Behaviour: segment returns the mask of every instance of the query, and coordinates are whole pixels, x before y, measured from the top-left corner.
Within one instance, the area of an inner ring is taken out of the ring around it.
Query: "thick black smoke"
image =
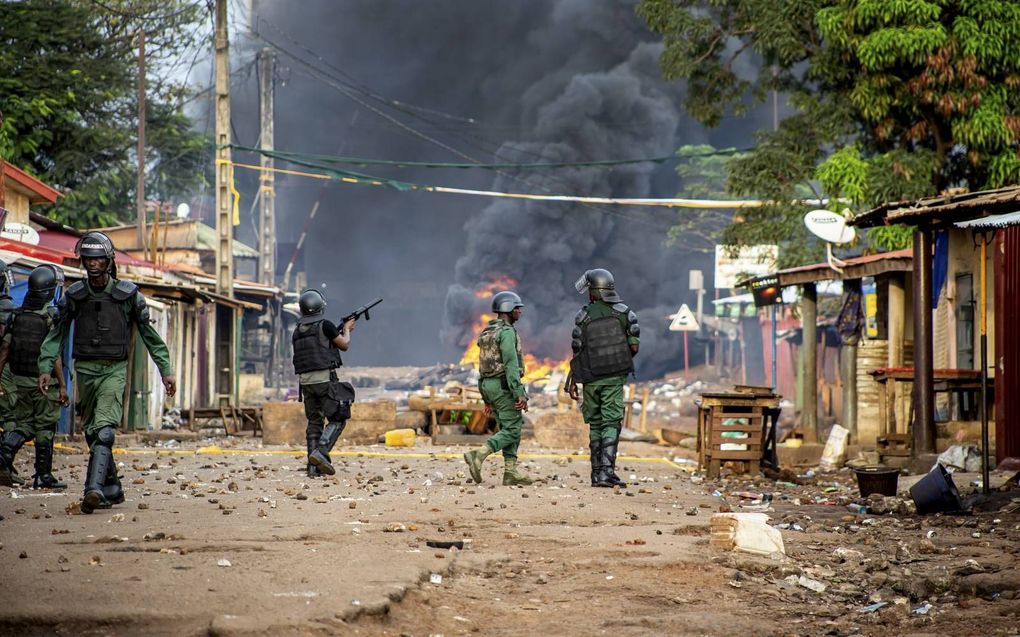
[[[464,161],[463,154],[482,161],[580,161],[670,154],[681,143],[748,146],[755,121],[729,122],[719,131],[706,131],[681,112],[680,86],[660,80],[657,39],[634,14],[634,2],[592,2],[588,0],[518,0],[498,3],[467,0],[308,0],[255,4],[259,36],[289,51],[278,51],[276,146],[285,150],[394,159]],[[665,234],[676,213],[663,209],[616,208],[400,192],[367,186],[329,185],[296,178],[277,178],[278,244],[284,252],[296,239],[315,200],[320,199],[320,213],[312,224],[303,262],[311,285],[324,284],[336,314],[379,295],[387,299],[371,323],[361,326],[349,361],[356,364],[420,364],[457,360],[484,303],[473,295],[475,288],[497,274],[513,276],[528,306],[521,330],[530,351],[543,358],[567,354],[570,320],[583,301],[571,285],[586,268],[607,267],[615,273],[622,298],[640,313],[643,327],[642,372],[649,375],[680,364],[679,339],[665,333],[666,315],[695,297],[687,290],[687,269],[700,266],[710,279],[711,258],[664,247]],[[486,171],[366,168],[362,171],[419,183],[524,192],[620,196],[674,196],[677,188],[672,165],[643,164],[616,168],[494,174]],[[361,95],[361,99],[432,138],[458,150],[458,154],[404,130],[334,88],[289,55],[298,55],[335,79],[363,84],[374,92],[424,109],[385,105]],[[234,93],[234,120],[239,142],[252,145],[257,138],[258,105],[253,79]],[[266,44],[256,38],[239,45],[249,51]],[[445,114],[474,118],[473,124]]]

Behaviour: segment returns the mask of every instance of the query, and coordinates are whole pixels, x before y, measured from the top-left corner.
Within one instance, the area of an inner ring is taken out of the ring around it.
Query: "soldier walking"
[[[518,451],[523,423],[523,413],[528,407],[528,397],[521,381],[524,371],[519,335],[513,325],[519,320],[524,306],[520,297],[512,291],[502,291],[493,296],[491,307],[498,317],[490,321],[478,337],[479,355],[479,389],[486,405],[494,414],[500,429],[496,434],[489,438],[483,446],[464,454],[472,479],[477,483],[482,482],[481,470],[485,458],[501,450],[504,458],[503,485],[507,486],[532,484],[533,480],[521,474],[517,467]]]
[[[0,372],[10,366],[16,391],[13,420],[0,443],[0,486],[14,486],[13,461],[20,448],[28,441],[34,439],[35,457],[35,471],[32,488],[65,489],[67,485],[59,481],[52,475],[53,443],[61,406],[67,404],[68,400],[61,358],[56,358],[51,370],[59,382],[44,395],[36,390],[40,370],[38,360],[42,344],[56,318],[57,308],[52,304],[56,291],[63,283],[62,272],[51,265],[40,265],[32,271],[28,279],[28,289],[23,305],[14,311],[8,321],[0,356]]]
[[[317,289],[306,289],[299,298],[299,307],[302,315],[292,337],[294,370],[299,377],[299,385],[307,419],[306,438],[308,456],[307,473],[309,477],[336,474],[329,455],[350,418],[354,392],[350,384],[338,382],[335,370],[343,364],[340,352],[349,350],[355,319],[348,320],[339,328],[325,317],[326,299]]]
[[[578,293],[588,292],[590,302],[575,315],[571,346],[573,352],[567,384],[568,393],[575,401],[579,399],[578,382],[583,386],[583,398],[580,405],[583,418],[589,426],[591,469],[591,485],[598,487],[627,486],[614,472],[624,412],[624,387],[628,374],[633,372],[633,357],[638,354],[640,330],[636,314],[622,302],[616,291],[613,275],[606,269],[594,269],[586,272],[574,285]]]
[[[125,501],[112,454],[116,428],[121,423],[128,357],[133,325],[160,372],[168,397],[176,394],[176,384],[166,344],[150,323],[150,316],[145,299],[134,283],[117,278],[115,251],[112,241],[102,232],[88,232],[77,242],[75,252],[87,274],[87,280],[74,283],[59,302],[57,318],[43,343],[38,361],[39,369],[38,390],[48,394],[52,370],[74,326],[73,348],[74,366],[79,394],[78,403],[82,425],[90,453],[81,511],[87,514]]]
[[[0,371],[0,427],[6,432],[11,430],[15,426],[14,413],[16,394],[12,373],[6,368]],[[7,327],[8,322],[15,308],[15,304],[10,296],[10,289],[13,285],[13,276],[9,267],[5,261],[0,260],[0,338],[2,338]],[[24,479],[19,476],[11,463],[8,473],[13,484],[18,485],[24,484]]]

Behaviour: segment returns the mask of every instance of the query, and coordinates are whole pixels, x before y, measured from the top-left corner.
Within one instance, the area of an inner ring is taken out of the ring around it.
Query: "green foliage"
[[[47,214],[73,226],[86,227],[109,224],[133,216],[136,181],[137,107],[137,32],[145,30],[147,62],[146,155],[146,198],[171,200],[189,192],[203,180],[202,158],[212,156],[208,141],[191,129],[190,123],[177,107],[186,90],[174,76],[170,63],[197,44],[206,11],[201,5],[183,0],[109,0],[101,6],[84,0],[28,0],[0,4],[0,115],[0,156],[66,193]]]
[[[686,109],[704,123],[715,126],[726,112],[741,112],[778,89],[795,112],[783,120],[778,131],[761,131],[756,150],[728,164],[728,193],[773,200],[773,207],[740,214],[722,237],[743,245],[781,236],[781,262],[787,266],[816,258],[817,248],[802,229],[799,217],[809,208],[791,204],[798,192],[818,190],[818,196],[846,201],[831,208],[861,210],[888,200],[910,200],[954,187],[984,189],[1020,182],[1020,3],[1008,0],[711,0],[643,0],[637,9],[652,30],[663,35],[665,48],[660,60],[665,78],[687,81]],[[871,246],[891,249],[909,246],[908,234],[902,228],[886,228],[870,232]]]
[[[740,155],[733,149],[717,150],[710,145],[683,145],[676,153],[679,159],[676,170],[680,181],[678,197],[694,199],[717,199],[726,197],[727,162],[732,158]],[[667,245],[677,245],[686,249],[707,252],[712,250],[733,215],[730,210],[681,208],[675,225],[669,229]]]

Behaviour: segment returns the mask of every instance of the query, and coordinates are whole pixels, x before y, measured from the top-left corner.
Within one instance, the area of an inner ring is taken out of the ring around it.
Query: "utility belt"
[[[355,399],[355,389],[351,383],[339,381],[334,369],[330,369],[330,374],[327,391],[323,406],[323,413],[329,422],[347,420],[351,417],[351,406]],[[299,402],[303,400],[303,387],[299,386]]]

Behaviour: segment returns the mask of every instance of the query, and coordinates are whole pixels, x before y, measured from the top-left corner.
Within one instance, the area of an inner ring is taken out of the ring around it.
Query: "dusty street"
[[[839,504],[812,505],[821,485],[791,486],[772,482],[704,482],[662,456],[669,449],[636,443],[624,447],[623,476],[632,479],[631,488],[618,492],[588,488],[588,461],[525,446],[527,472],[546,481],[528,488],[497,487],[502,461],[491,458],[483,485],[468,484],[458,448],[344,448],[337,479],[307,480],[299,457],[285,448],[259,449],[254,441],[233,439],[218,447],[155,448],[132,444],[118,455],[128,498],[124,505],[88,516],[75,513],[85,455],[70,453],[58,457],[58,474],[73,484],[67,495],[5,489],[0,496],[0,561],[4,569],[0,632],[15,635],[232,635],[236,634],[485,635],[767,635],[1016,634],[1020,609],[1017,558],[1020,518],[1016,512],[922,519],[914,515],[855,515]],[[709,518],[722,506],[739,510],[740,498],[730,494],[747,488],[775,492],[773,524],[785,526],[786,560],[723,552],[709,547]],[[796,584],[801,576],[826,584],[823,593]],[[889,602],[873,612],[861,612],[872,602]],[[464,550],[441,547],[450,542],[464,541]]]

